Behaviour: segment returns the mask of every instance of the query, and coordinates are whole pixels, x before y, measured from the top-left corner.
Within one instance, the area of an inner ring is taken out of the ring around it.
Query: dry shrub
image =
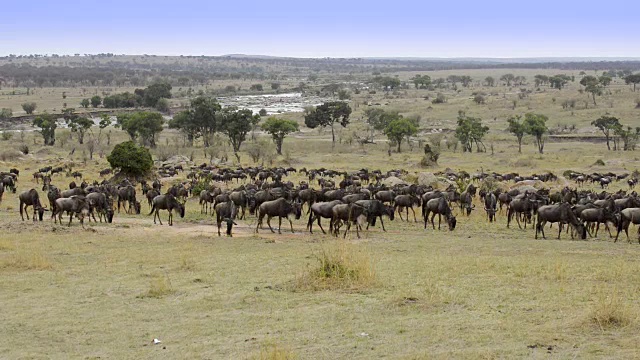
[[[39,251],[32,249],[24,250],[19,251],[8,258],[3,265],[4,268],[24,270],[49,270],[53,268],[53,263],[44,255]]]
[[[624,327],[630,325],[632,321],[632,316],[630,308],[622,302],[616,289],[615,289],[610,293],[605,293],[604,291],[600,291],[597,298],[590,311],[588,318],[589,322],[598,326],[602,331],[615,328]]]
[[[171,283],[168,277],[161,275],[156,275],[152,277],[149,290],[146,293],[139,296],[140,298],[144,298],[148,297],[153,298],[160,298],[166,295],[172,294],[174,291],[172,287]]]
[[[259,355],[258,359],[263,360],[289,360],[296,359],[295,355],[290,349],[281,347],[276,344],[270,344],[262,347]]]
[[[0,160],[5,161],[15,161],[19,159],[23,154],[19,151],[12,149],[8,149],[1,152],[0,153]]]
[[[349,244],[344,241],[340,241],[336,244],[323,248],[319,254],[315,256],[318,262],[315,266],[307,268],[307,271],[296,279],[293,290],[299,289],[304,290],[320,290],[333,289],[358,290],[371,287],[375,285],[377,281],[373,260],[367,251],[361,246]]]

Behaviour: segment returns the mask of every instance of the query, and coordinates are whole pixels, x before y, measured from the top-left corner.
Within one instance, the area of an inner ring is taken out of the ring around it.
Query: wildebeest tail
[[[154,203],[149,214],[147,215],[149,216],[153,214],[156,209],[156,205]]]

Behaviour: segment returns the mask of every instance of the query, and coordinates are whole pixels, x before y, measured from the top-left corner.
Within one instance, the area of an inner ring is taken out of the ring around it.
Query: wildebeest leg
[[[71,212],[69,214],[69,221],[68,226],[71,226],[72,219],[74,214]]]
[[[412,208],[414,207],[410,207],[411,210],[413,214],[414,220],[414,222],[418,222],[417,221],[414,209]],[[408,210],[407,212],[407,218],[408,216]]]
[[[562,226],[559,226],[558,237],[557,239],[560,240],[560,238],[562,230]]]
[[[283,217],[279,216],[278,215],[279,223],[278,233],[281,234],[281,228],[282,218]]]
[[[318,225],[321,229],[324,235],[325,233],[326,235],[326,233],[322,226],[321,225],[321,218],[323,217],[319,216],[318,215],[317,221]]]
[[[438,214],[439,222],[438,230],[442,229],[441,228],[441,214]],[[435,216],[435,213],[434,214]]]
[[[290,225],[292,233],[294,233],[292,222],[292,221],[287,215],[287,219],[290,223]]]
[[[402,220],[405,220],[402,217],[402,211],[403,209],[400,205],[399,207],[399,211],[396,210],[398,210],[398,206],[397,206],[394,208],[394,212],[397,211],[400,218],[402,222]]]
[[[516,220],[516,221],[520,229],[522,229],[522,227],[519,220],[520,214],[518,214],[515,216]],[[526,223],[525,221],[525,225],[526,227]]]
[[[270,224],[270,222],[271,216],[269,215],[267,215],[267,223],[272,233],[276,233],[275,232],[272,228]]]
[[[380,216],[380,221],[384,232],[386,232],[386,229],[385,229],[383,221],[382,216]]]
[[[169,226],[172,226],[173,225],[172,218],[172,209],[170,209],[168,210],[169,214],[168,221],[169,222]]]
[[[258,233],[258,229],[262,223],[263,219],[263,216],[265,216],[261,214],[258,216],[258,220],[256,226],[255,232]]]
[[[163,225],[161,221],[161,217],[159,215],[159,210],[160,209],[156,208],[156,214],[159,222],[161,226],[162,225]]]

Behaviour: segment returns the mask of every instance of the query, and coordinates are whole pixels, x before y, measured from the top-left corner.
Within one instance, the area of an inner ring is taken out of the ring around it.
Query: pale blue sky
[[[178,55],[221,55],[234,53],[305,57],[559,57],[575,56],[618,57],[640,57],[640,26],[636,17],[640,10],[640,1],[609,0],[603,2],[550,0],[526,1],[477,0],[473,1],[440,0],[436,1],[413,1],[397,0],[381,2],[371,1],[282,1],[207,1],[185,0],[181,1],[91,0],[30,1],[2,0],[0,7],[0,55],[42,53],[74,54],[95,53]]]

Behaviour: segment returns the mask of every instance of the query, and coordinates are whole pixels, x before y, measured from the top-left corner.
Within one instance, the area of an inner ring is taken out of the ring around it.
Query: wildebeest
[[[581,211],[578,217],[586,223],[588,229],[590,224],[595,223],[596,225],[595,236],[597,237],[598,230],[601,223],[604,223],[605,227],[609,233],[610,237],[613,237],[607,223],[611,222],[617,226],[618,221],[610,209],[606,208],[588,208]]]
[[[384,203],[388,203],[392,205],[396,196],[395,192],[391,190],[383,190],[375,193],[374,198],[374,199],[382,201]]]
[[[414,222],[417,222],[416,216],[414,211],[413,206],[420,206],[421,204],[420,198],[414,195],[399,195],[395,197],[393,204],[394,210],[398,209],[398,214],[402,221],[402,211],[406,209],[406,220],[409,221],[408,214],[409,209],[411,209],[414,218]]]
[[[154,198],[152,202],[152,207],[151,211],[148,215],[154,214],[154,224],[156,224],[156,217],[162,226],[161,219],[159,215],[159,210],[168,210],[169,213],[168,222],[171,227],[173,224],[173,211],[176,210],[179,214],[181,218],[184,218],[185,213],[185,209],[184,205],[179,202],[175,197],[170,194],[166,194],[162,195],[159,195]]]
[[[245,215],[246,209],[248,205],[248,199],[247,194],[245,190],[242,190],[238,191],[232,191],[229,195],[229,199],[234,203],[236,207],[240,208],[240,215],[239,219],[245,219]]]
[[[84,227],[84,217],[89,214],[89,207],[86,200],[85,196],[75,196],[75,195],[68,198],[60,198],[55,201],[54,222],[59,222],[61,225],[62,216],[64,212],[69,213],[69,221],[68,226],[70,226],[74,215],[78,216],[80,220],[82,227]]]
[[[43,219],[43,215],[46,210],[40,202],[39,195],[36,189],[31,189],[21,193],[19,196],[19,210],[22,219],[24,222],[23,209],[28,221],[29,219],[27,209],[28,205],[33,207],[33,221],[36,221],[36,213],[38,214],[38,218],[41,222]]]
[[[395,212],[393,207],[385,205],[382,201],[378,200],[361,200],[354,203],[362,207],[366,210],[367,216],[367,230],[371,226],[375,226],[376,220],[379,217],[383,231],[387,232],[386,231],[383,220],[383,216],[388,216],[391,221],[394,221]]]
[[[207,214],[209,209],[213,206],[214,198],[214,194],[207,190],[203,190],[200,192],[199,199],[199,203],[201,206],[201,213]],[[158,192],[155,190],[149,190],[149,192],[154,192]]]
[[[485,196],[484,198],[484,202],[485,204],[484,208],[487,214],[487,216],[490,222],[492,222],[495,220],[497,203],[497,199],[496,195],[492,192],[488,192]]]
[[[308,204],[308,209],[307,214],[311,212],[311,207],[317,200],[317,195],[315,190],[310,188],[306,188],[308,189],[303,189],[298,192],[298,198],[301,202],[301,206],[304,206],[304,204]]]
[[[534,205],[529,198],[527,193],[523,196],[514,198],[509,204],[507,215],[507,228],[508,228],[513,217],[515,216],[518,226],[522,229],[520,222],[520,216],[522,215],[524,219],[524,226],[525,230],[528,222],[531,222],[532,217],[532,213],[534,209]]]
[[[471,212],[475,207],[472,202],[473,198],[472,194],[466,191],[460,194],[459,204],[460,208],[460,209],[463,214],[464,214],[465,212],[468,217],[471,213]]]
[[[119,213],[121,204],[122,204],[123,209],[126,202],[128,204],[128,208],[126,209],[126,213],[130,213],[134,210],[135,214],[140,214],[140,203],[136,201],[136,192],[135,187],[131,185],[128,185],[123,187],[118,188],[117,193],[118,198],[117,203],[118,214]]]
[[[89,219],[93,218],[94,222],[96,221],[95,212],[98,212],[98,217],[101,223],[104,217],[106,223],[112,223],[113,219],[114,212],[112,206],[109,202],[109,200],[105,194],[98,192],[93,192],[86,196],[87,203],[89,207]]]
[[[538,239],[538,232],[542,233],[542,237],[546,239],[544,232],[544,227],[547,222],[554,223],[560,223],[559,226],[558,239],[560,239],[562,228],[561,224],[567,224],[572,226],[581,237],[581,239],[586,239],[586,229],[582,223],[577,218],[573,212],[570,205],[566,202],[561,204],[549,205],[540,206],[537,210],[537,217],[535,239]]]
[[[359,231],[360,226],[357,222],[362,215],[366,221],[366,209],[362,206],[355,203],[350,203],[348,204],[341,204],[335,205],[332,209],[332,216],[331,220],[330,231],[333,231],[334,235],[338,237],[339,230],[341,223],[345,223],[346,227],[343,237],[346,237],[346,235],[350,229],[352,222],[356,222],[356,229],[357,237],[360,238]]]
[[[148,189],[146,193],[145,192],[145,196],[147,199],[149,207],[151,208],[153,204],[153,199],[160,194],[157,190],[153,189]]]
[[[444,216],[447,223],[450,231],[453,231],[455,229],[457,222],[456,218],[453,215],[450,207],[448,203],[444,197],[440,197],[438,198],[429,200],[429,201],[423,204],[424,228],[426,229],[428,221],[429,221],[428,217],[430,213],[432,213],[431,220],[432,226],[435,231],[435,225],[434,220],[436,213],[439,218],[439,223],[438,228],[440,231],[441,225],[441,217]]]
[[[258,229],[262,224],[263,219],[266,214],[267,218],[267,224],[272,232],[274,232],[270,224],[270,218],[277,216],[279,219],[279,224],[278,233],[281,233],[281,228],[282,218],[285,217],[290,223],[292,233],[294,232],[292,222],[288,215],[294,214],[296,219],[299,219],[301,215],[301,203],[287,201],[283,198],[277,198],[279,199],[263,202],[258,208],[258,221],[256,227],[256,234]]]
[[[321,225],[321,218],[325,218],[332,219],[332,208],[338,204],[342,204],[342,200],[335,200],[328,202],[321,202],[312,204],[310,208],[309,220],[307,226],[311,234],[312,232],[313,221],[317,219],[318,225],[321,229],[324,234],[327,234],[324,230]]]
[[[620,233],[623,229],[625,231],[628,241],[630,242],[628,233],[628,229],[631,223],[636,224],[636,225],[640,224],[640,208],[635,207],[629,208],[624,209],[619,213],[620,217],[617,228],[617,233],[614,242],[617,242]],[[638,229],[638,234],[639,236],[638,241],[640,244],[640,226]]]
[[[77,187],[72,189],[61,191],[60,193],[61,197],[66,198],[68,198],[72,196],[84,196],[86,195],[86,191],[84,189]]]
[[[233,201],[229,201],[225,202],[219,203],[215,205],[216,220],[218,231],[218,235],[221,236],[221,230],[220,232],[222,222],[226,219],[230,219],[232,220],[236,218],[237,212],[237,207]]]

